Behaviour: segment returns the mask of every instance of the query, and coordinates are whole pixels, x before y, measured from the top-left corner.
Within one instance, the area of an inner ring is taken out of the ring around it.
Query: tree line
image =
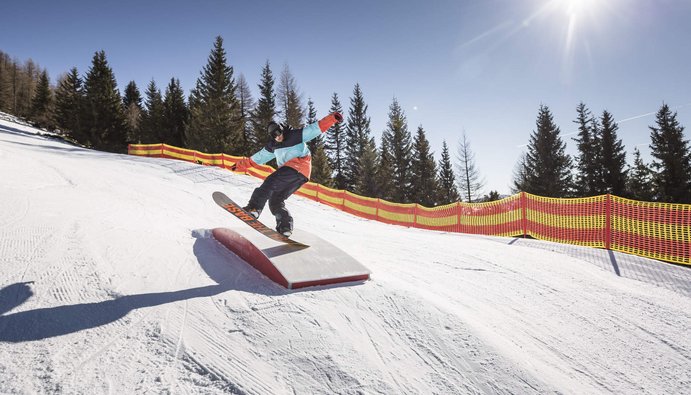
[[[58,131],[72,141],[91,148],[114,152],[125,152],[129,143],[163,143],[204,152],[249,156],[267,143],[266,126],[271,119],[296,128],[318,121],[318,113],[310,97],[305,106],[296,81],[286,64],[276,81],[269,60],[262,66],[256,101],[244,76],[235,74],[220,36],[215,39],[208,60],[187,98],[178,79],[172,77],[163,91],[152,79],[143,94],[134,81],[129,82],[121,95],[104,51],[95,52],[89,69],[82,77],[76,67],[60,76],[55,87],[51,87],[47,72],[30,60],[21,65],[0,51],[0,110],[28,119],[37,127]],[[344,113],[345,122],[335,125],[323,136],[310,142],[313,159],[312,182],[398,203],[418,203],[428,207],[464,200],[470,202],[500,199],[497,190],[482,196],[483,181],[475,164],[475,157],[465,134],[459,139],[455,164],[444,140],[440,160],[436,162],[422,124],[412,134],[400,103],[394,98],[389,108],[387,122],[378,146],[372,134],[367,106],[360,84],[355,84],[345,112],[338,93],[333,93],[328,111]],[[514,169],[513,189],[551,197],[573,197],[610,193],[642,200],[689,202],[691,181],[688,142],[683,140],[683,129],[665,104],[658,114],[658,126],[651,128],[654,163],[645,164],[636,149],[633,166],[626,167],[624,148],[616,133],[618,127],[608,112],[596,119],[582,103],[578,108],[578,155],[574,159],[565,153],[565,144],[547,106],[541,106],[528,149]]]
[[[244,76],[236,76],[220,36],[215,41],[207,61],[187,99],[178,79],[172,77],[164,91],[152,79],[143,94],[134,81],[129,82],[121,95],[104,51],[95,52],[89,69],[82,77],[76,67],[60,76],[55,87],[51,87],[47,73],[31,61],[21,65],[0,51],[0,110],[26,118],[38,127],[58,131],[71,141],[94,149],[124,153],[128,144],[163,143],[209,153],[225,153],[248,157],[267,143],[266,126],[273,119],[296,129],[317,121],[318,114],[313,101],[309,98],[305,107],[294,77],[286,64],[277,81],[268,60],[262,68],[256,101]],[[404,203],[416,202],[429,207],[459,201],[459,196],[448,146],[444,143],[441,161],[436,162],[424,129],[420,125],[413,139],[403,109],[395,98],[390,108],[387,128],[378,147],[372,135],[367,105],[359,84],[355,84],[348,108],[344,111],[339,95],[334,92],[328,112],[338,111],[344,114],[345,122],[335,125],[323,136],[310,142],[313,159],[312,181],[334,188],[348,190],[361,195]]]
[[[594,116],[589,108],[583,103],[577,105],[575,122],[578,127],[578,135],[573,139],[577,145],[577,154],[573,158],[565,153],[566,145],[560,135],[560,129],[554,122],[552,113],[546,104],[540,106],[535,129],[531,135],[527,150],[519,160],[514,170],[513,191],[523,191],[542,196],[555,197],[581,197],[605,194],[612,194],[636,200],[691,204],[691,153],[688,140],[684,140],[684,127],[677,121],[677,114],[664,102],[656,114],[655,125],[649,126],[651,142],[649,146],[653,162],[645,163],[638,148],[634,149],[633,163],[627,166],[625,146],[617,134],[618,126],[612,114],[605,109],[599,117]]]

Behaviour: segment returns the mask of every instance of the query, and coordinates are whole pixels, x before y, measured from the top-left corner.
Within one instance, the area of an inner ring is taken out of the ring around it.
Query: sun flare
[[[598,1],[596,0],[557,0],[566,13],[572,16],[576,16],[588,11],[592,11],[596,5]]]
[[[562,52],[562,68],[564,78],[569,80],[574,72],[577,51],[585,50],[586,57],[588,53],[589,41],[588,36],[592,37],[592,29],[597,28],[599,16],[602,12],[603,0],[551,0],[549,4],[555,13],[564,15],[560,25],[563,30],[564,38]]]

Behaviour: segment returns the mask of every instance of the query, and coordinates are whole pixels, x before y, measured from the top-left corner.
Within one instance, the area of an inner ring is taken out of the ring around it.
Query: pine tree
[[[525,191],[527,187],[528,183],[528,155],[526,152],[522,152],[519,158],[514,167],[513,172],[513,184],[511,187],[511,193],[516,194]]]
[[[55,95],[56,105],[55,109],[57,125],[63,132],[67,136],[81,143],[86,143],[88,139],[82,127],[82,120],[84,97],[82,81],[78,74],[77,68],[73,67],[70,71],[59,80]]]
[[[653,182],[657,200],[672,203],[691,203],[691,153],[688,140],[684,140],[684,127],[679,124],[676,112],[672,113],[668,105],[664,103],[656,115],[656,126],[650,126],[651,134],[651,154],[654,158],[652,165],[654,171]]]
[[[255,133],[252,123],[252,111],[255,105],[250,88],[243,74],[240,74],[237,85],[238,99],[240,106],[240,120],[242,127],[242,138],[239,147],[240,148],[236,155],[245,156],[250,156],[255,152],[255,148],[258,146],[258,137]]]
[[[13,80],[14,104],[13,114],[25,118],[30,118],[31,112],[31,102],[34,96],[36,87],[39,77],[39,67],[30,58],[22,67],[15,65]]]
[[[438,204],[439,186],[437,178],[437,168],[434,156],[430,149],[430,144],[426,137],[423,127],[420,125],[413,140],[411,164],[411,201],[427,207],[432,207]]]
[[[375,197],[389,201],[394,201],[395,195],[396,193],[394,181],[394,159],[387,144],[382,139],[376,170],[376,194],[371,197]]]
[[[10,77],[13,63],[9,55],[4,53],[5,52],[0,51],[0,111],[5,112],[10,112],[11,108],[11,81]]]
[[[13,76],[15,68],[15,64],[8,54],[6,54],[0,51],[0,111],[9,113],[13,113],[14,102],[13,85]]]
[[[20,111],[21,105],[19,98],[21,95],[22,79],[23,81],[24,72],[16,62],[13,62],[12,67],[10,79],[11,88],[10,109],[10,113],[16,115],[20,115]]]
[[[181,148],[184,144],[185,130],[186,126],[189,121],[189,110],[185,101],[185,95],[178,78],[172,78],[166,88],[165,95],[163,100],[162,135],[162,142],[171,145]]]
[[[577,119],[573,122],[578,125],[578,137],[573,139],[577,144],[578,155],[576,161],[576,180],[574,185],[577,196],[592,196],[604,193],[602,177],[601,145],[596,121],[589,110],[582,101],[577,108]]]
[[[140,131],[143,113],[142,100],[141,94],[135,82],[136,81],[130,81],[126,87],[124,96],[123,97],[123,106],[125,117],[125,122],[127,129],[127,142],[140,143],[141,141],[141,131]]]
[[[643,201],[652,201],[654,198],[653,181],[653,172],[647,164],[642,160],[640,152],[638,148],[634,148],[634,159],[633,166],[630,166],[628,171],[627,186],[627,191],[626,196],[632,199]]]
[[[441,159],[439,163],[439,175],[438,179],[439,187],[439,193],[438,200],[439,204],[447,204],[459,201],[460,197],[456,185],[456,178],[453,169],[448,147],[446,141],[443,141]]]
[[[360,195],[370,197],[378,197],[381,186],[377,178],[378,164],[377,150],[374,138],[370,138],[364,146],[362,154],[358,163],[359,166],[358,171],[359,177],[354,187],[354,192]]]
[[[222,37],[217,36],[207,63],[197,81],[190,100],[190,120],[187,129],[186,141],[189,148],[209,153],[238,152],[242,139],[242,132],[240,120],[240,106],[237,99],[235,82],[233,76],[233,68],[228,63]]]
[[[290,70],[286,63],[281,75],[277,92],[278,101],[281,108],[283,117],[282,122],[292,128],[299,128],[303,127],[304,111],[302,107],[301,99],[295,79]]]
[[[122,109],[122,102],[114,74],[106,59],[105,51],[95,52],[91,67],[87,73],[84,84],[84,128],[88,137],[86,143],[96,149],[117,152],[126,152],[126,129],[124,115]]]
[[[269,141],[269,137],[267,133],[267,125],[273,120],[277,113],[276,106],[276,95],[274,92],[274,81],[272,72],[268,60],[262,70],[260,85],[259,83],[258,87],[260,92],[260,96],[252,115],[252,126],[258,138],[258,145],[251,151],[255,151],[265,144]]]
[[[457,168],[459,172],[459,182],[458,186],[462,196],[472,203],[478,200],[482,195],[481,191],[486,182],[480,176],[475,163],[475,155],[470,146],[470,142],[467,138],[464,131],[458,146],[458,164]]]
[[[312,168],[311,181],[328,187],[334,187],[334,182],[331,176],[333,172],[330,166],[323,144],[320,143],[314,151],[312,151]]]
[[[344,172],[346,180],[346,188],[352,190],[360,181],[361,176],[359,173],[360,165],[360,161],[371,138],[370,119],[367,115],[367,110],[368,106],[365,104],[364,97],[358,83],[354,86],[353,96],[350,100],[350,106],[345,131],[346,135],[345,158],[345,167]]]
[[[325,147],[329,159],[330,165],[334,172],[333,178],[335,187],[339,189],[346,189],[346,175],[345,171],[346,167],[346,144],[347,144],[345,131],[342,123],[337,123],[327,131],[327,138]],[[336,112],[343,113],[341,104],[339,100],[338,96],[335,92],[332,97],[330,112]]]
[[[41,128],[46,128],[51,130],[55,128],[54,115],[54,105],[53,96],[47,71],[43,69],[36,90],[36,92],[31,103],[31,116],[34,126]]]
[[[11,69],[9,73],[10,96],[8,101],[9,103],[9,113],[17,115],[18,105],[17,95],[18,87],[19,83],[18,83],[20,72],[19,66],[15,62],[11,62]]]
[[[0,51],[0,111],[4,111],[15,115],[29,119],[31,118],[32,102],[36,94],[36,89],[41,77],[41,70],[39,66],[30,59],[21,65],[14,61],[6,54]]]
[[[143,144],[155,144],[163,142],[164,126],[164,111],[163,98],[160,90],[153,79],[149,83],[145,93],[146,99],[146,108],[142,117],[141,132],[141,139]]]
[[[132,104],[133,104],[141,109],[142,108],[142,97],[138,87],[135,81],[130,81],[125,88],[125,92],[123,98],[123,105],[126,109]]]
[[[552,113],[547,106],[541,104],[536,122],[537,130],[531,134],[525,164],[525,184],[521,186],[525,192],[546,197],[566,197],[570,195],[572,189],[571,170],[571,158],[565,153],[566,145],[560,137],[560,130],[554,123]]]
[[[411,135],[408,129],[406,117],[398,101],[394,98],[393,102],[389,109],[387,128],[382,135],[382,143],[387,149],[391,156],[392,161],[393,179],[393,201],[401,203],[406,203],[410,202],[411,192],[410,186],[411,182]]]
[[[313,102],[311,98],[308,98],[307,105],[307,111],[306,116],[305,125],[309,125],[313,123],[318,122],[317,116],[317,112]],[[315,152],[316,147],[318,143],[323,146],[324,145],[322,135],[320,135],[316,138],[311,140],[307,143],[309,148],[311,152]]]
[[[622,142],[617,136],[618,126],[613,117],[609,112],[605,110],[600,119],[600,147],[601,151],[599,168],[600,167],[602,175],[602,184],[604,188],[599,192],[605,192],[620,196],[626,195],[626,181],[627,177],[626,164],[626,153]]]
[[[500,196],[498,191],[493,190],[479,199],[479,202],[489,202],[493,201],[500,200]]]
[[[309,142],[308,144],[312,157],[312,168],[311,181],[328,187],[333,187],[332,170],[325,149],[322,134]],[[306,124],[308,125],[317,122],[317,112],[311,99],[308,99]]]

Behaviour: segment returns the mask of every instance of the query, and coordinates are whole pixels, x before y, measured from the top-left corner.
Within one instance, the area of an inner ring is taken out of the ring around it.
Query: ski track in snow
[[[260,181],[219,169],[179,161],[115,155],[81,149],[38,135],[29,127],[0,119],[0,281],[0,393],[217,393],[260,394],[309,393],[319,394],[390,393],[684,393],[690,385],[691,347],[687,333],[691,325],[689,269],[638,258],[541,242],[441,233],[391,226],[354,217],[297,196],[288,201],[299,228],[308,229],[350,253],[374,271],[370,282],[290,291],[272,283],[210,237],[208,230],[218,226],[245,229],[212,203],[210,193],[217,189],[245,201]],[[261,218],[271,227],[274,220],[267,214]]]

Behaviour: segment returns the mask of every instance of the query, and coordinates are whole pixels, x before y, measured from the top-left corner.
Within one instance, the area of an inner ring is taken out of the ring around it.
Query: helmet
[[[270,121],[267,127],[267,131],[271,138],[273,139],[282,134],[283,132],[281,126],[277,123],[273,121]]]

